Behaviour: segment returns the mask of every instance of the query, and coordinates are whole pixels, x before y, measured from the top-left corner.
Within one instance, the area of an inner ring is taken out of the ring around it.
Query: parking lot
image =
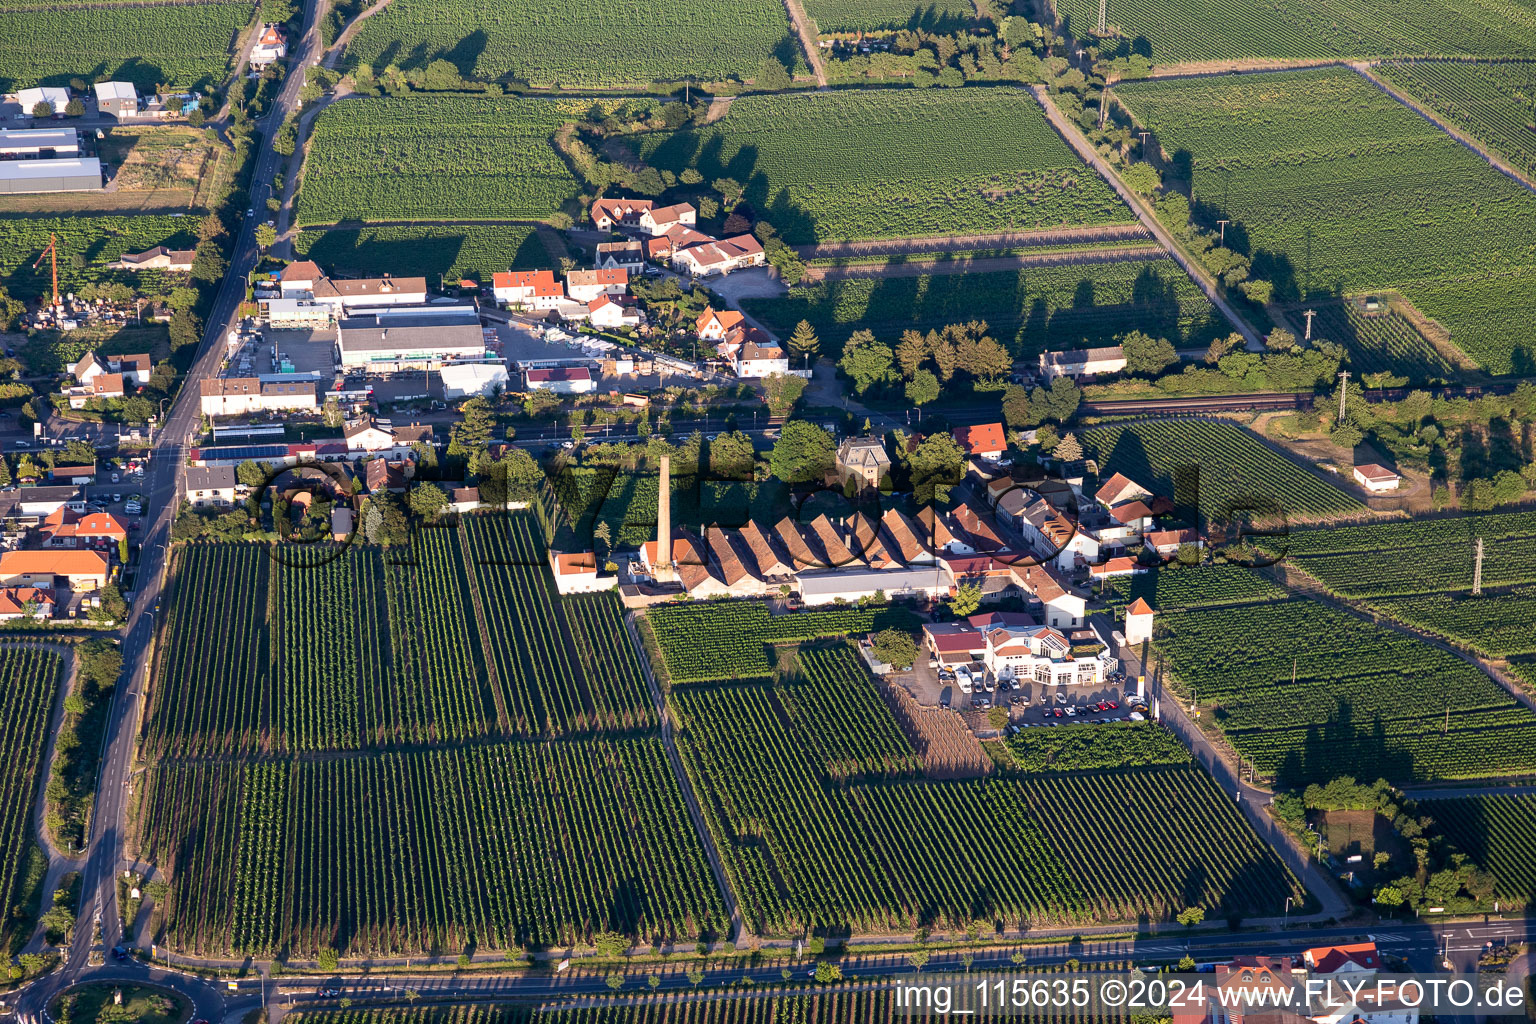
[[[961,711],[1001,706],[1009,708],[1012,721],[1021,725],[1050,725],[1125,718],[1131,712],[1125,693],[1135,690],[1136,680],[1114,679],[1097,685],[1060,687],[1026,680],[1015,683],[994,680],[971,686],[971,692],[967,694],[952,674],[938,670],[921,657],[910,672],[899,675],[895,680],[908,688],[923,705],[948,707]],[[1117,705],[1098,709],[1100,703]]]

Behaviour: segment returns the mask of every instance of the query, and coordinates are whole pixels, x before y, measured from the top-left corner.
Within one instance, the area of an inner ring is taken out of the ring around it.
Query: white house
[[[1143,598],[1139,597],[1126,608],[1124,634],[1127,646],[1134,647],[1152,639],[1154,628],[1154,610]]]
[[[1144,544],[1165,558],[1175,556],[1184,545],[1191,545],[1197,548],[1203,548],[1204,544],[1196,530],[1191,528],[1179,528],[1179,529],[1147,531],[1143,537]]]
[[[730,273],[735,270],[763,265],[766,260],[764,250],[756,238],[750,235],[740,235],[732,238],[701,243],[674,250],[671,257],[671,265],[676,270],[694,277],[704,277]]]
[[[276,25],[266,24],[262,29],[251,52],[249,62],[252,68],[263,68],[286,56],[286,44],[282,33]]]
[[[23,618],[52,619],[54,611],[54,593],[51,589],[27,586],[0,588],[0,621],[12,621]]]
[[[311,260],[293,262],[279,274],[279,287],[282,298],[304,300],[330,305],[338,318],[345,309],[422,306],[427,301],[427,286],[425,277],[395,277],[387,274],[379,278],[353,279],[329,279]]]
[[[1102,684],[1118,665],[1118,660],[1094,628],[1069,632],[1048,626],[1000,626],[986,631],[983,664],[998,678],[1034,681],[1045,685],[1066,686],[1096,686]]]
[[[696,211],[691,205],[684,203],[663,207],[652,207],[641,212],[638,219],[639,230],[646,235],[658,235],[663,234],[675,226],[693,227],[696,223]]]
[[[738,378],[762,378],[777,374],[787,374],[789,370],[788,359],[783,349],[773,342],[766,342],[766,336],[760,339],[749,335],[762,333],[753,329],[748,331],[749,337],[736,349],[732,359],[732,369]]]
[[[1147,567],[1125,556],[1119,556],[1108,560],[1102,564],[1089,566],[1089,573],[1092,580],[1101,582],[1115,577],[1139,575],[1149,571]]]
[[[392,449],[395,445],[394,435],[391,429],[381,426],[370,416],[363,416],[345,425],[344,438],[348,452],[377,452]]]
[[[18,100],[24,116],[32,117],[38,104],[45,103],[51,107],[52,117],[62,117],[69,100],[68,89],[61,87],[37,87],[19,90]]]
[[[605,231],[617,230],[625,227],[638,229],[641,216],[654,206],[654,201],[646,199],[629,199],[604,197],[594,200],[589,213],[596,228]]]
[[[1122,372],[1127,365],[1121,346],[1112,347],[1052,352],[1042,352],[1039,357],[1039,365],[1041,376],[1048,380],[1060,376],[1079,377]]]
[[[696,331],[701,341],[723,342],[731,330],[744,322],[743,314],[734,310],[726,310],[716,311],[707,306],[705,310],[696,320]]]
[[[191,466],[186,468],[185,497],[194,507],[227,506],[233,505],[237,480],[234,466]]]
[[[1095,495],[1096,500],[1106,509],[1111,509],[1117,505],[1132,501],[1148,501],[1152,496],[1151,492],[1122,474],[1116,473],[1103,483]]]
[[[644,249],[640,240],[626,239],[625,240],[599,243],[596,247],[595,265],[597,269],[624,269],[632,273],[639,273],[644,267]]]
[[[579,394],[591,392],[595,387],[595,382],[589,368],[582,366],[562,366],[543,369],[530,369],[525,372],[525,385],[528,390],[544,390],[565,394]]]
[[[587,303],[587,318],[595,327],[614,328],[629,326],[639,326],[642,322],[641,314],[636,308],[624,305],[605,294],[598,296]]]
[[[534,271],[514,271],[493,274],[493,296],[499,304],[545,310],[553,309],[566,300],[564,285],[556,280],[552,270],[545,269]]]
[[[547,552],[558,594],[588,593],[615,588],[617,584],[617,574],[600,575],[595,553],[591,551],[557,552],[552,549]]]
[[[628,270],[615,268],[616,269],[573,270],[567,275],[566,290],[569,299],[574,302],[587,303],[601,295],[622,296],[628,291]]]
[[[953,436],[966,455],[994,461],[1000,459],[1007,449],[1006,434],[1002,423],[995,422],[958,428],[953,431]]]
[[[200,411],[207,416],[226,416],[280,410],[313,410],[319,407],[315,380],[297,381],[264,381],[255,377],[202,379],[199,383]]]
[[[1354,480],[1368,491],[1375,493],[1384,493],[1396,491],[1400,484],[1401,478],[1399,474],[1379,464],[1366,464],[1354,467],[1352,475]]]

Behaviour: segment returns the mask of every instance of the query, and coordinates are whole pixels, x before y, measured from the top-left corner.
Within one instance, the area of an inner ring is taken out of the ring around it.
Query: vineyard
[[[772,675],[776,664],[768,658],[767,646],[877,631],[886,628],[911,628],[915,622],[913,613],[898,607],[872,609],[842,608],[771,615],[765,603],[734,600],[696,604],[660,605],[649,610],[645,615],[660,647],[667,675],[674,684],[708,680],[760,678]]]
[[[703,0],[580,0],[574,3],[539,0],[487,4],[460,0],[446,4],[414,0],[399,0],[368,19],[347,51],[349,63],[371,65],[378,71],[395,62],[408,71],[443,57],[455,64],[462,75],[484,79],[520,79],[537,86],[594,87],[692,80],[696,83],[755,76],[769,53],[784,49],[789,32],[785,10],[776,0],[740,0],[726,7]]]
[[[1077,725],[1022,729],[1007,741],[1017,767],[1028,772],[1067,771],[1153,765],[1189,765],[1192,759],[1189,750],[1170,732],[1157,723],[1132,723]]]
[[[1312,0],[1276,5],[1254,0],[1174,0],[1170,3],[1147,0],[1124,0],[1109,10],[1109,20],[1122,36],[1143,40],[1150,48],[1150,59],[1156,64],[1250,58],[1329,58],[1435,54],[1527,56],[1536,45],[1536,9],[1528,2],[1505,3],[1494,0],[1422,0],[1393,6],[1391,18],[1380,17],[1380,8],[1357,0]],[[1099,7],[1091,0],[1060,0],[1056,9],[1076,29],[1096,24]]]
[[[1371,598],[1470,591],[1472,583],[1477,538],[1484,541],[1483,586],[1496,587],[1536,583],[1536,512],[1519,512],[1342,527],[1323,531],[1297,531],[1285,539],[1290,561],[1318,580],[1331,592],[1349,598]]]
[[[0,773],[0,884],[8,902],[14,898],[33,837],[32,820],[33,801],[38,791],[54,698],[63,672],[59,655],[31,647],[0,646],[0,750],[4,755],[4,769]],[[0,934],[8,933],[10,924],[5,925]]]
[[[1395,619],[1471,647],[1488,656],[1499,658],[1511,655],[1536,653],[1536,587],[1525,586],[1498,593],[1486,593],[1475,597],[1468,594],[1439,594],[1372,601],[1371,606]]]
[[[1186,150],[1193,155],[1193,194],[1243,231],[1248,246],[1282,261],[1277,297],[1305,298],[1393,286],[1448,330],[1452,341],[1493,373],[1506,373],[1536,350],[1536,327],[1519,315],[1535,301],[1523,290],[1528,276],[1535,275],[1536,197],[1357,74],[1342,68],[1279,74],[1127,83],[1116,92],[1138,122],[1156,132],[1164,152]]]
[[[725,118],[705,127],[645,137],[640,156],[654,167],[680,173],[694,167],[708,182],[727,175],[746,185],[746,199],[769,218],[785,240],[792,243],[948,234],[1134,221],[1133,215],[1103,180],[1083,164],[1052,129],[1029,94],[1014,88],[916,91],[855,91],[743,97],[733,102]]]
[[[975,19],[976,9],[973,4],[959,0],[942,0],[938,3],[921,4],[905,3],[900,0],[811,0],[804,8],[822,33],[854,32],[887,29],[920,29],[934,33],[952,32],[966,27]]]
[[[1423,801],[1419,807],[1434,819],[1439,832],[1457,849],[1493,875],[1496,880],[1495,895],[1506,909],[1513,910],[1536,904],[1536,795],[1470,795],[1452,800]]]
[[[754,932],[778,935],[808,931],[907,932],[921,924],[939,928],[1122,920],[1142,914],[1164,920],[1190,904],[1243,915],[1301,893],[1204,772],[1183,765],[1064,776],[943,781],[892,774],[915,769],[913,752],[854,656],[801,651],[799,678],[674,689],[670,700],[681,725],[679,747],[748,925]],[[999,874],[990,864],[1006,848],[1010,869]],[[1200,835],[1196,850],[1174,836]],[[1144,869],[1127,876],[1125,863],[1140,863]],[[1145,798],[1124,801],[1129,790]]]
[[[1046,350],[1112,345],[1116,336],[1136,328],[1170,340],[1180,347],[1203,346],[1232,329],[1170,258],[1098,264],[1028,268],[1012,271],[883,278],[854,278],[821,283],[780,298],[746,299],[743,307],[786,336],[802,318],[811,323],[826,345],[839,346],[854,330],[866,328],[892,343],[908,328],[924,331],[974,319],[986,320],[993,334],[1021,359]]]
[[[1418,330],[1408,318],[1397,311],[1367,315],[1354,298],[1306,305],[1317,313],[1313,321],[1313,337],[1343,345],[1347,352],[1349,365],[1358,373],[1390,372],[1416,382],[1434,379],[1456,380],[1459,371]],[[1305,319],[1299,307],[1288,311],[1287,315],[1298,337],[1305,331]]]
[[[1506,158],[1516,169],[1536,175],[1536,135],[1531,128],[1536,102],[1536,73],[1528,62],[1474,63],[1433,61],[1384,63],[1376,69],[1377,74],[1436,111],[1441,116]]]
[[[560,598],[553,592],[531,515],[469,517],[459,530],[422,530],[405,564],[391,565],[377,548],[354,547],[319,565],[288,565],[290,548],[273,553],[265,545],[191,545],[178,550],[163,648],[145,729],[144,749],[149,756],[202,756],[225,753],[305,752],[450,742],[489,736],[552,737],[581,732],[650,728],[655,720],[636,655],[624,632],[617,600],[610,594]]]
[[[966,725],[961,715],[949,709],[922,706],[906,688],[900,685],[885,683],[881,687],[892,714],[902,727],[922,761],[924,775],[932,779],[980,778],[993,773],[994,763],[975,735]]]
[[[1217,723],[1239,753],[1263,773],[1290,784],[1326,780],[1342,774],[1401,782],[1517,774],[1536,769],[1536,717],[1478,669],[1417,639],[1309,601],[1297,600],[1165,615],[1156,641],[1182,697],[1212,710]]]
[[[295,241],[296,253],[338,273],[372,276],[388,273],[399,276],[424,276],[434,282],[441,277],[450,283],[466,276],[487,284],[494,273],[509,269],[535,269],[549,266],[554,262],[530,226],[463,224],[450,227],[436,226],[311,229],[300,233]]]
[[[136,273],[106,269],[106,264],[119,258],[125,252],[141,251],[159,245],[190,248],[196,243],[195,222],[166,215],[126,216],[0,216],[0,284],[15,298],[39,297],[51,291],[50,264],[46,261],[36,270],[32,266],[49,243],[51,233],[58,235],[60,291],[74,290],[87,283],[114,281],[139,281],[148,291],[169,290],[170,278],[155,270]],[[75,267],[77,255],[83,265]]]
[[[77,3],[0,4],[0,37],[7,41],[0,53],[0,91],[9,92],[39,84],[65,84],[73,75],[92,80],[99,74],[135,84],[141,94],[165,87],[205,91],[221,82],[228,71],[235,35],[251,21],[254,5],[247,2],[203,2],[187,4]]]
[[[1352,497],[1277,454],[1242,427],[1223,422],[1197,420],[1141,422],[1132,426],[1097,427],[1084,432],[1081,439],[1085,452],[1097,459],[1102,475],[1122,473],[1158,494],[1197,504],[1201,514],[1215,523],[1225,524],[1236,517],[1227,510],[1251,507],[1264,511],[1278,503],[1288,521],[1325,520],[1366,513],[1366,508]]]
[[[668,939],[714,934],[724,923],[724,910],[657,738],[593,740],[580,743],[506,744],[352,758],[234,764],[227,762],[164,762],[153,770],[140,816],[142,856],[171,874],[165,941],[180,951],[218,955],[290,949],[305,957],[326,946],[357,955],[463,948],[467,944],[493,947],[566,945],[605,931]]]
[[[1128,604],[1140,596],[1160,611],[1231,604],[1239,604],[1283,598],[1287,592],[1253,569],[1235,564],[1205,564],[1191,567],[1170,564],[1139,575],[1111,577],[1103,585],[1103,596],[1111,604]]]
[[[416,95],[411,97],[350,100],[332,105],[316,118],[297,202],[301,227],[350,221],[536,220],[548,217],[578,193],[578,185],[550,140],[560,125],[585,111],[572,103],[513,97],[468,97],[460,95]],[[363,24],[370,27],[397,10],[394,5]]]

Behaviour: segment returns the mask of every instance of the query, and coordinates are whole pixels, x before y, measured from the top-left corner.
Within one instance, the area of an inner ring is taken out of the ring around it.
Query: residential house
[[[252,68],[261,69],[287,56],[285,38],[278,26],[273,24],[266,24],[262,28],[249,56],[249,63]]]
[[[78,486],[22,486],[12,490],[0,490],[0,519],[32,520],[38,522],[60,509],[73,505],[83,509],[83,494]]]
[[[204,378],[199,383],[200,411],[207,416],[228,416],[282,410],[313,410],[319,407],[317,382],[313,380],[289,381],[264,381],[256,377]]]
[[[694,206],[684,203],[663,207],[652,207],[640,212],[637,222],[640,232],[649,236],[661,235],[675,227],[694,227],[696,223],[696,212]]]
[[[1122,474],[1117,472],[1102,484],[1095,495],[1096,501],[1107,510],[1112,509],[1117,505],[1139,500],[1144,502],[1152,499],[1152,492],[1138,484]]]
[[[463,514],[475,511],[482,506],[478,487],[465,487],[452,487],[449,492],[449,507],[452,511]]]
[[[696,322],[696,331],[701,341],[720,342],[725,341],[730,331],[743,323],[744,319],[743,314],[734,310],[715,311],[712,307],[707,306]]]
[[[909,566],[937,564],[937,558],[926,530],[918,523],[896,508],[891,508],[882,515],[880,527],[880,537],[883,548]]]
[[[953,433],[954,438],[969,457],[986,459],[992,461],[1000,460],[1007,449],[1007,440],[1002,422],[991,423],[957,428]]]
[[[661,263],[670,263],[675,254],[688,247],[707,244],[715,241],[711,237],[686,226],[675,225],[662,234],[647,238],[644,243],[646,258]]]
[[[403,493],[406,489],[406,462],[377,457],[363,464],[365,480],[368,492],[374,494],[384,492]]]
[[[1039,366],[1041,376],[1047,380],[1062,376],[1077,378],[1122,372],[1127,365],[1121,346],[1040,353]]]
[[[949,668],[981,662],[986,652],[986,634],[967,623],[951,622],[924,624],[923,646],[930,652],[931,658],[940,667]]]
[[[172,250],[163,245],[159,245],[139,253],[125,253],[107,266],[112,269],[139,270],[161,270],[173,273],[191,273],[196,254],[196,250]]]
[[[1105,563],[1089,566],[1090,580],[1102,582],[1115,577],[1124,577],[1138,575],[1150,571],[1148,567],[1126,556],[1121,556],[1108,559]]]
[[[1100,686],[1118,667],[1118,659],[1095,629],[1067,631],[1055,627],[1031,624],[1020,626],[1003,626],[986,630],[982,663],[999,679],[1029,680],[1046,685],[1063,686]]]
[[[278,276],[281,298],[312,302],[330,306],[335,317],[350,309],[424,305],[427,300],[427,286],[425,277],[395,277],[387,274],[378,278],[356,279],[330,279],[312,261],[304,260],[290,263]]]
[[[1144,544],[1152,549],[1159,555],[1165,558],[1175,557],[1181,548],[1187,545],[1203,549],[1204,544],[1196,530],[1191,528],[1176,528],[1164,530],[1151,530],[1146,532],[1143,537]]]
[[[516,271],[493,274],[493,296],[497,302],[506,305],[541,310],[553,309],[566,299],[563,283],[556,280],[551,269],[532,271]]]
[[[0,588],[0,622],[8,622],[24,618],[51,619],[55,611],[54,594],[51,589],[29,586]]]
[[[185,497],[195,508],[233,506],[235,499],[237,479],[234,466],[194,466],[186,468]]]
[[[637,239],[624,240],[599,243],[596,247],[595,265],[597,269],[623,269],[632,274],[639,274],[645,265],[644,245]]]
[[[626,294],[628,287],[628,270],[617,269],[573,270],[567,275],[566,290],[568,298],[573,302],[588,303],[601,295],[620,296]]]
[[[1371,493],[1386,493],[1395,491],[1399,488],[1401,479],[1399,474],[1379,464],[1365,464],[1354,467],[1352,474],[1354,481]]]
[[[93,351],[89,351],[71,367],[71,371],[81,385],[87,385],[99,378],[115,374],[120,375],[124,381],[139,386],[147,385],[154,369],[149,354],[140,354],[100,357]]]
[[[101,373],[93,376],[89,382],[77,387],[64,389],[64,393],[68,398],[71,409],[83,409],[92,400],[121,398],[125,397],[124,376],[120,373]]]
[[[1345,976],[1370,977],[1382,969],[1380,954],[1374,942],[1366,942],[1309,948],[1302,953],[1302,960],[1313,974],[1335,977]]]
[[[713,240],[674,249],[670,257],[670,265],[676,270],[694,277],[703,277],[726,274],[735,270],[763,265],[766,260],[764,250],[756,238],[751,235],[741,235],[717,241]]]
[[[1061,571],[1072,572],[1098,560],[1100,556],[1100,543],[1096,537],[1080,529],[1079,525],[1043,499],[1037,498],[1013,515],[1012,521],[1021,535],[1040,558],[1051,562]],[[1025,492],[1011,492],[999,503],[999,513],[1005,513],[1011,510]]]
[[[627,305],[605,294],[592,299],[587,305],[587,320],[595,327],[611,329],[639,326],[644,321],[640,311],[634,305]]]
[[[851,477],[859,480],[859,486],[878,489],[891,466],[891,460],[886,452],[883,439],[875,436],[859,436],[846,439],[837,447],[836,466],[839,478],[845,481]]]
[[[98,591],[108,580],[110,565],[108,558],[96,551],[43,549],[10,551],[0,554],[0,585],[11,587],[31,587],[50,590],[55,588],[59,579],[64,579],[71,591]]]
[[[775,343],[762,331],[754,327],[737,327],[720,348],[730,361],[734,373],[738,378],[755,379],[789,372],[788,359],[783,349]]]
[[[557,592],[563,595],[595,592],[616,587],[617,575],[600,575],[595,552],[591,551],[559,552],[549,549],[548,557]]]
[[[38,527],[45,547],[63,548],[100,547],[116,544],[127,537],[127,527],[112,514],[103,512],[83,514],[61,508],[48,515]]]
[[[646,199],[630,199],[601,197],[595,200],[592,204],[589,212],[594,225],[597,229],[605,231],[619,230],[624,228],[639,229],[641,216],[654,206],[654,201]]]
[[[564,394],[581,394],[591,392],[596,386],[591,370],[584,366],[564,366],[541,369],[533,369],[525,371],[525,386],[527,390],[544,390]]]
[[[387,427],[381,426],[370,416],[363,416],[346,424],[343,434],[348,452],[376,452],[393,449],[395,445],[395,437],[393,431]]]

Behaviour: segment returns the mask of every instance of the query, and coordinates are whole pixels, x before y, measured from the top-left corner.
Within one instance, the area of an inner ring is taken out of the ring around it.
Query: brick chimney
[[[654,569],[657,580],[670,581],[673,577],[673,562],[670,507],[670,455],[662,455],[660,460],[658,491],[657,544],[657,564]]]

